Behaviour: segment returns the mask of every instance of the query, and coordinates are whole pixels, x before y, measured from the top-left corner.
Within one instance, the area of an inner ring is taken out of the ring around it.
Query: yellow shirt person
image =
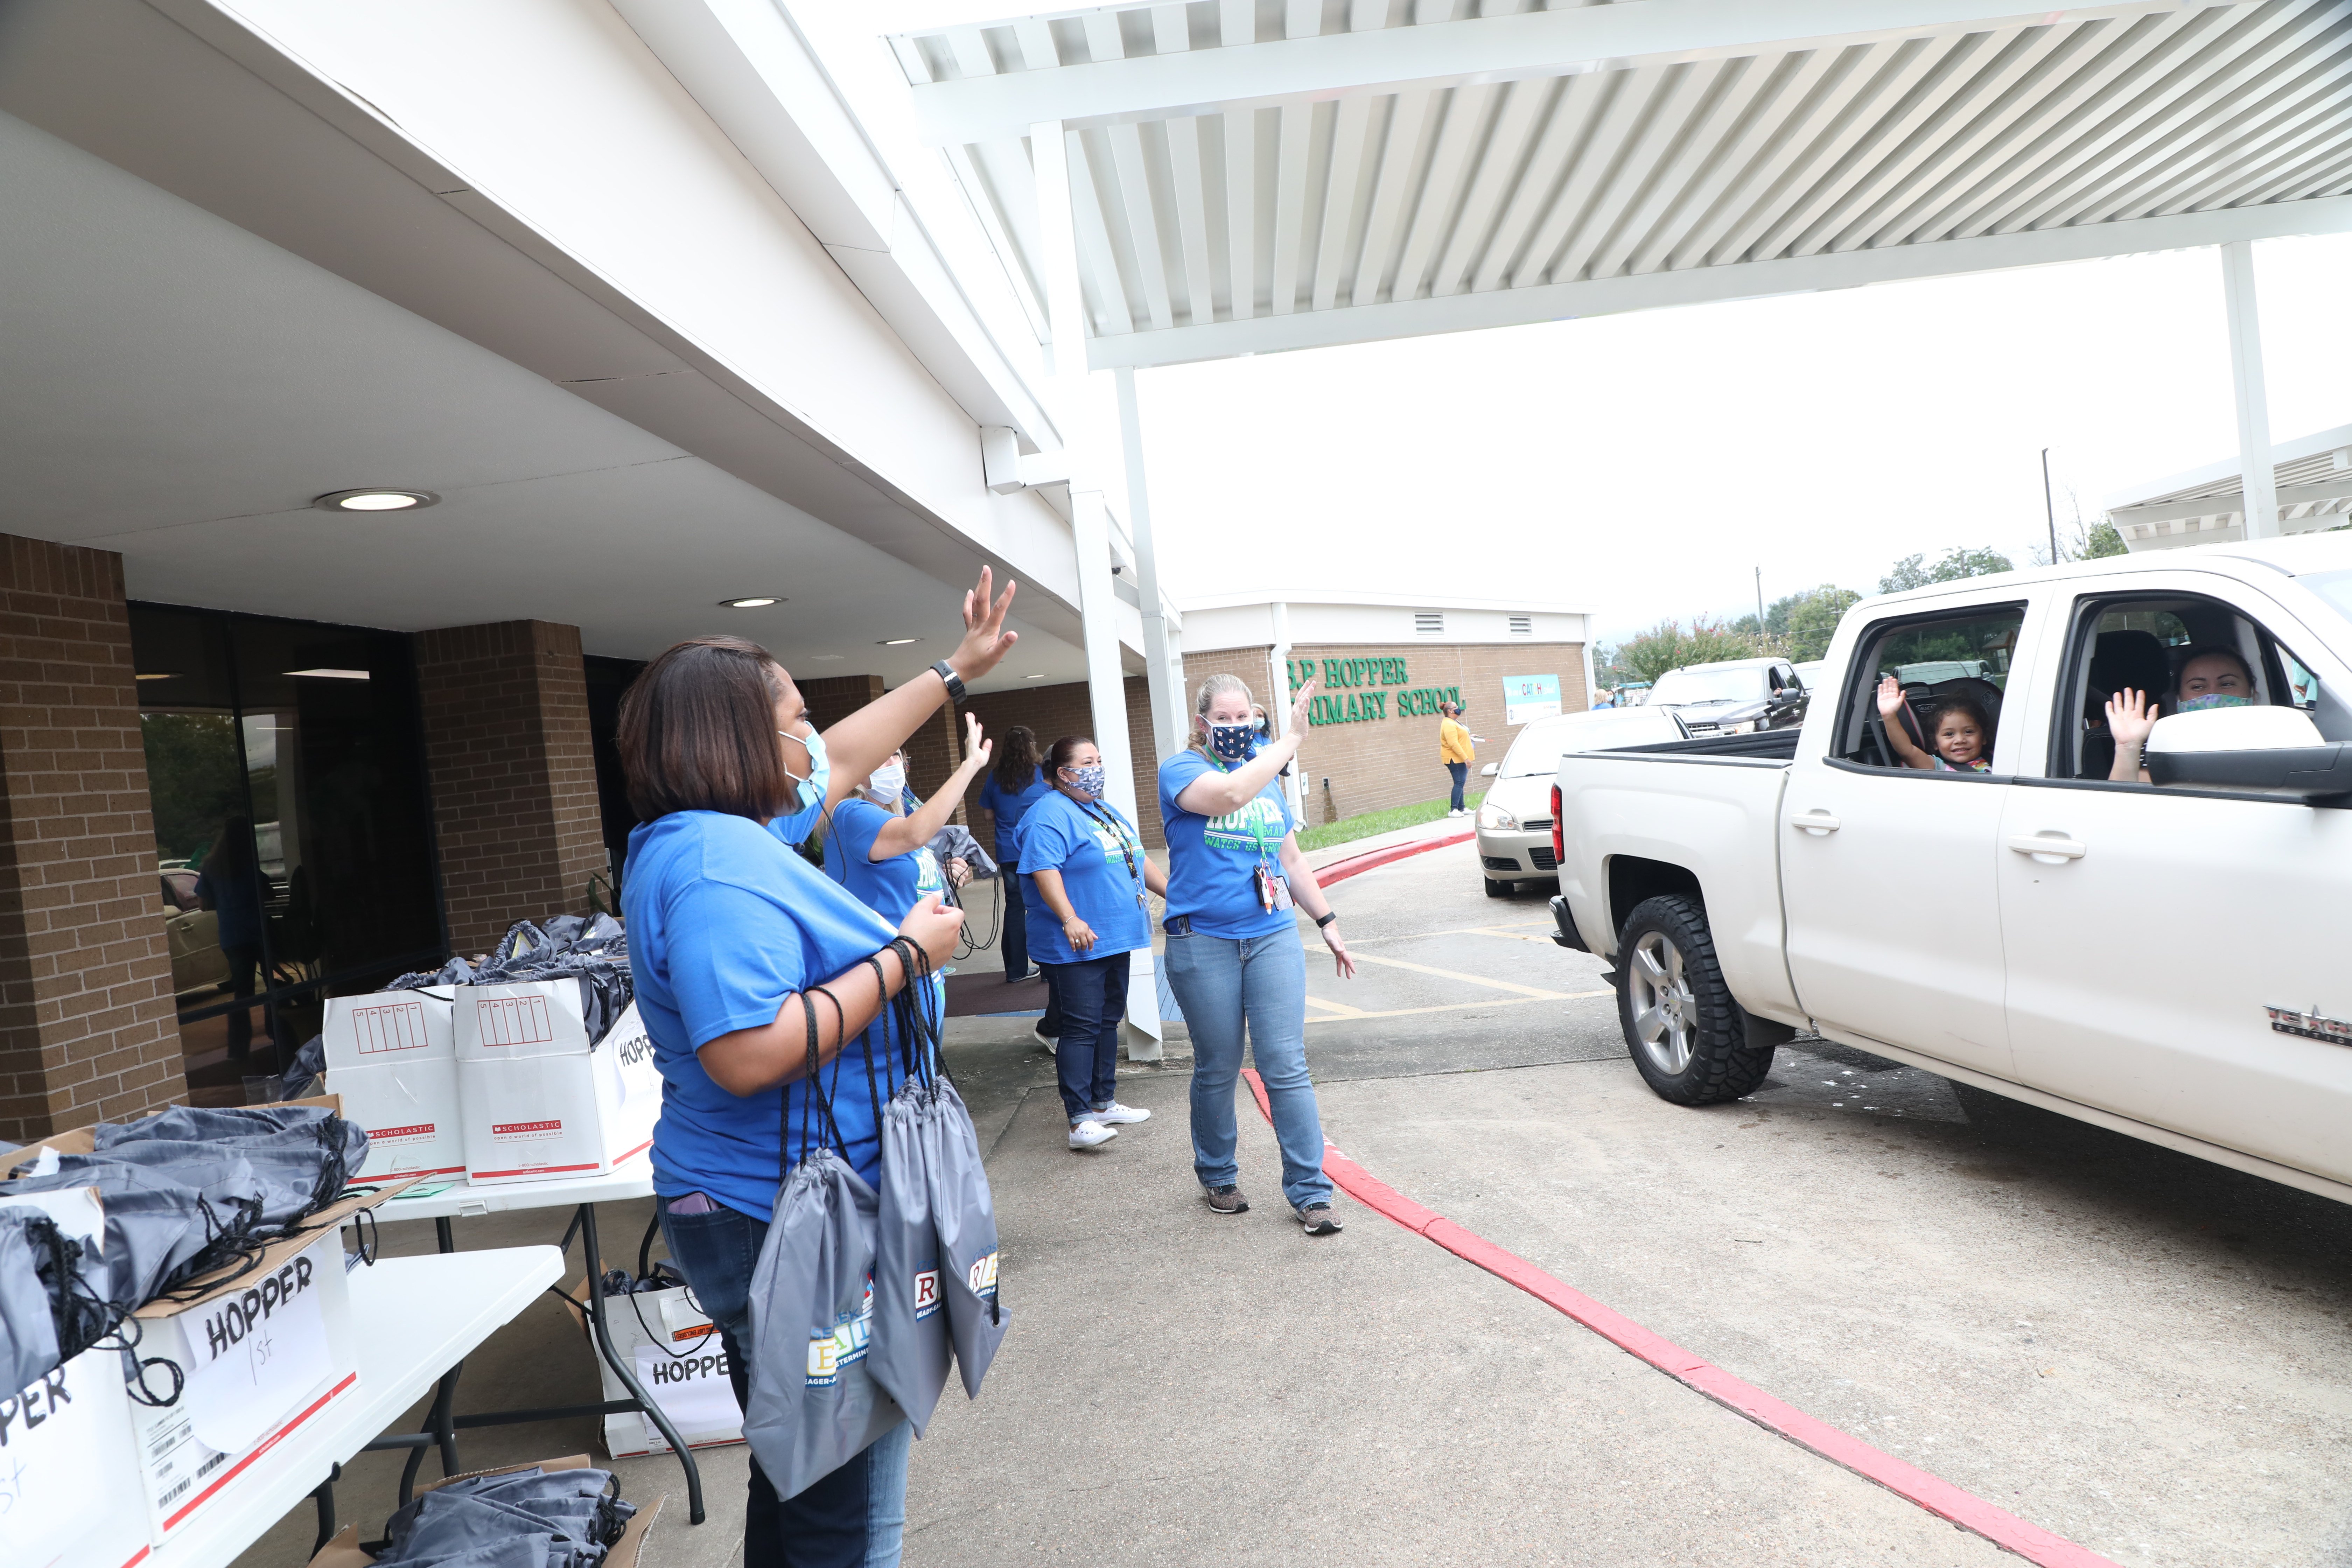
[[[1441,757],[1451,777],[1451,799],[1448,816],[1459,817],[1468,815],[1464,799],[1469,763],[1475,759],[1475,743],[1479,738],[1472,735],[1459,721],[1460,705],[1449,702],[1441,704]]]

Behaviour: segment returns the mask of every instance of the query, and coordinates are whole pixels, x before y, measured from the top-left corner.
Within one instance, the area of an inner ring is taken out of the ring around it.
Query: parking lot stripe
[[[1991,1542],[2045,1568],[2120,1568],[2113,1561],[2032,1523],[1781,1402],[1595,1300],[1519,1258],[1384,1184],[1326,1140],[1323,1167],[1334,1183],[1357,1201],[1497,1278],[1525,1291],[1711,1400]],[[1254,1068],[1241,1074],[1270,1124],[1272,1112],[1262,1079]]]
[[[1531,996],[1487,997],[1459,1003],[1382,1011],[1353,1011],[1307,1017],[1306,1023],[1350,1022],[1528,1005],[1550,1001],[1586,999],[1614,994],[1611,989],[1565,994],[1546,993]],[[1307,1002],[1316,1006],[1334,1005],[1310,996]]]
[[[1564,994],[1510,982],[1394,959],[1366,954],[1354,954],[1358,962],[1382,965],[1520,994],[1532,999],[1554,1000],[1563,998]]]

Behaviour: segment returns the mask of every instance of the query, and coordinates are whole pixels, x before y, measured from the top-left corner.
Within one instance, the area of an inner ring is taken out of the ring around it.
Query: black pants
[[[1467,763],[1447,763],[1445,766],[1451,777],[1451,809],[1457,811],[1465,809],[1465,791],[1468,766]]]
[[[224,945],[221,950],[227,965],[231,994],[241,1002],[255,994],[257,973],[261,964],[261,949],[256,944]],[[250,1008],[241,1005],[226,1015],[228,1058],[238,1062],[248,1058],[252,1030]]]
[[[1003,932],[1001,952],[1005,978],[1010,982],[1026,975],[1030,968],[1025,925],[1025,902],[1016,863],[1009,860],[1000,861]]]
[[[1059,1090],[1070,1121],[1080,1121],[1090,1109],[1107,1105],[1114,1100],[1119,1024],[1125,1014],[1130,968],[1129,954],[1124,952],[1106,957],[1044,966],[1051,977],[1061,1017],[1056,1053]]]

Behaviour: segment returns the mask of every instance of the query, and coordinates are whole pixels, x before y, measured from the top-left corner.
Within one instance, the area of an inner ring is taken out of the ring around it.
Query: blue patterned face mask
[[[1064,771],[1075,775],[1071,782],[1073,787],[1089,799],[1097,798],[1102,795],[1107,780],[1107,769],[1102,763],[1069,767]]]
[[[1211,751],[1218,757],[1228,762],[1240,762],[1247,759],[1257,738],[1255,723],[1249,721],[1229,722],[1211,722],[1208,727]]]
[[[2179,702],[2177,711],[2186,712],[2217,709],[2252,706],[2255,704],[2248,697],[2225,693],[2212,693],[2187,699]]]

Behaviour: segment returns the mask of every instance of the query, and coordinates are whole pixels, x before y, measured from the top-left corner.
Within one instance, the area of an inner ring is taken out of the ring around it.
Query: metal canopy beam
[[[1087,346],[1091,369],[1137,368],[1743,299],[1835,289],[1871,284],[2285,237],[2352,231],[2352,195],[1811,256],[1414,300],[1095,338]]]
[[[946,146],[1020,137],[1035,122],[1058,120],[1072,129],[1319,101],[1354,93],[1395,91],[1407,86],[1429,89],[1798,49],[1819,44],[1852,45],[2179,11],[2182,0],[2125,0],[2059,9],[2023,9],[2016,0],[1813,0],[1762,5],[1753,0],[1622,0],[1618,4],[1300,37],[917,84],[910,90],[921,138],[927,145]]]

